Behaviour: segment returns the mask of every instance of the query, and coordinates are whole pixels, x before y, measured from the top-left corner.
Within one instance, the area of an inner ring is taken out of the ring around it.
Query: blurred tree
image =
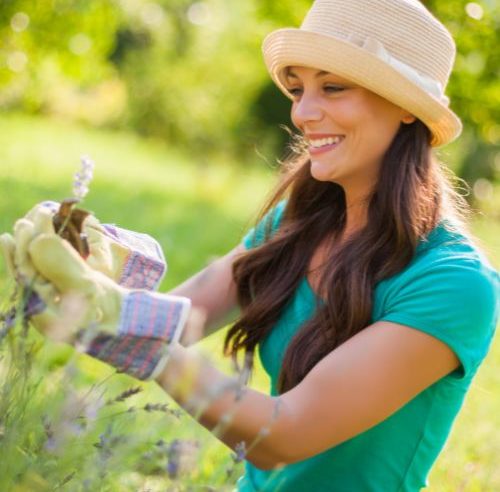
[[[173,144],[185,146],[202,160],[207,151],[230,152],[238,158],[280,154],[288,137],[279,124],[289,125],[289,102],[270,82],[260,55],[260,44],[265,35],[275,28],[299,25],[312,0],[240,0],[234,3],[223,0],[74,0],[5,0],[0,6],[0,108],[63,114],[97,124],[126,126],[146,135],[158,136]],[[498,0],[482,0],[478,2],[425,0],[425,4],[447,25],[457,42],[457,61],[447,92],[452,101],[452,108],[464,119],[464,136],[444,150],[455,160],[455,169],[472,184],[479,179],[496,180],[500,171],[500,54],[500,6]]]
[[[500,2],[496,0],[485,0],[478,2],[429,0],[424,2],[436,16],[445,23],[457,42],[457,56],[454,70],[447,90],[452,102],[452,107],[462,119],[464,127],[462,159],[457,168],[458,174],[473,185],[478,179],[497,180],[500,176],[500,167],[494,164],[500,159],[500,53],[498,48],[500,44]]]
[[[0,107],[8,108],[12,107],[34,112],[54,112],[61,97],[77,88],[87,90],[112,77],[112,68],[107,62],[107,56],[114,43],[114,32],[118,17],[118,11],[109,1],[61,0],[47,0],[40,2],[25,0],[11,0],[2,2],[0,9]]]

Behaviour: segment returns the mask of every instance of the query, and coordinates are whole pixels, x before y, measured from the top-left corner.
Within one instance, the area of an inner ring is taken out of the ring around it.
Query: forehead
[[[284,69],[284,74],[285,78],[292,81],[297,79],[301,79],[307,77],[322,78],[327,77],[336,81],[340,83],[352,83],[352,82],[334,73],[310,67],[298,66],[289,66]]]

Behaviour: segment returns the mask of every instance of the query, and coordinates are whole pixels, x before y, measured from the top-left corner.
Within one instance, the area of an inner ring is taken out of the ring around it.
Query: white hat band
[[[384,46],[383,43],[372,37],[365,37],[363,40],[360,36],[353,33],[349,35],[346,41],[356,45],[361,48],[371,53],[381,60],[389,64],[407,78],[424,90],[430,93],[444,104],[449,105],[449,98],[443,94],[443,88],[440,82],[430,77],[420,73],[414,68],[399,60],[388,52]]]

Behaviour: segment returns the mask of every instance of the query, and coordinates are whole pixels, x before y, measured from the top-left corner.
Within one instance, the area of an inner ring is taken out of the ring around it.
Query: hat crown
[[[365,40],[373,39],[381,43],[390,55],[424,75],[439,82],[443,92],[454,63],[456,48],[452,36],[439,20],[434,17],[419,0],[316,0],[306,16],[301,26],[302,30],[339,38],[362,45]]]

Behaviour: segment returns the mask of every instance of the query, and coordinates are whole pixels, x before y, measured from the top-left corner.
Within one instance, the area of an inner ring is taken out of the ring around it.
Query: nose
[[[291,112],[291,119],[294,125],[299,129],[303,129],[308,122],[313,122],[320,121],[323,117],[323,110],[317,94],[311,91],[304,90],[300,98],[293,102]]]

